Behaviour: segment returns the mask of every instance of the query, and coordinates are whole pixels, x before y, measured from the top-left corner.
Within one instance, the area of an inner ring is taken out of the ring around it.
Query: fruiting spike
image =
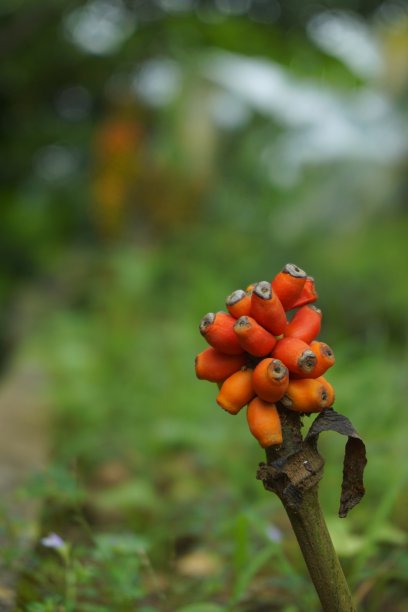
[[[334,388],[322,375],[336,361],[332,349],[325,343],[315,340],[320,331],[322,315],[321,310],[310,304],[317,299],[314,279],[295,264],[286,264],[271,282],[262,281],[234,291],[226,299],[226,306],[229,312],[210,312],[203,317],[200,323],[200,331],[211,347],[197,355],[195,366],[197,377],[218,383],[217,403],[229,413],[236,414],[248,403],[247,419],[250,430],[263,447],[282,443],[282,434],[279,414],[275,404],[300,413],[320,412],[334,403]],[[299,308],[289,322],[284,311]]]

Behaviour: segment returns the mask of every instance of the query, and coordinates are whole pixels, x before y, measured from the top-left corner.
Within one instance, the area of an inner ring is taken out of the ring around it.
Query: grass
[[[90,270],[72,303],[48,316],[22,348],[19,359],[28,355],[41,362],[50,375],[49,400],[53,407],[53,462],[45,473],[33,475],[22,494],[40,497],[44,503],[42,533],[58,532],[69,545],[69,559],[66,563],[57,552],[38,545],[26,565],[19,584],[19,609],[32,612],[80,609],[85,612],[118,610],[201,612],[282,610],[288,612],[320,609],[288,522],[277,499],[264,491],[255,477],[257,464],[264,459],[262,450],[248,433],[244,413],[233,418],[215,405],[215,385],[194,379],[193,356],[205,346],[197,331],[198,320],[207,309],[222,307],[222,297],[232,289],[221,274],[215,279],[206,274],[168,282],[158,253],[126,248],[104,255]],[[336,388],[336,409],[349,417],[366,442],[369,461],[365,477],[367,496],[346,520],[337,518],[344,440],[332,434],[323,435],[319,447],[327,462],[320,495],[329,526],[353,590],[363,610],[406,609],[408,555],[405,481],[408,473],[404,456],[407,430],[403,413],[407,358],[384,347],[378,351],[350,341],[336,345],[337,364],[329,378]]]

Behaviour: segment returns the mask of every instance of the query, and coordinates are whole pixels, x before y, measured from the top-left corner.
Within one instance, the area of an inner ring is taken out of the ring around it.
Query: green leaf
[[[235,584],[233,602],[239,601],[246,591],[253,578],[262,567],[273,555],[277,546],[275,544],[263,549],[254,555],[242,572],[239,575]]]
[[[114,487],[92,494],[91,502],[102,510],[113,510],[117,509],[122,510],[130,509],[137,510],[135,509],[152,510],[158,504],[158,500],[154,490],[150,484],[142,480],[138,480],[134,479]]]
[[[145,552],[148,545],[146,540],[143,538],[131,533],[114,534],[104,533],[104,534],[95,535],[96,549],[95,557],[108,559],[120,555],[137,555]]]

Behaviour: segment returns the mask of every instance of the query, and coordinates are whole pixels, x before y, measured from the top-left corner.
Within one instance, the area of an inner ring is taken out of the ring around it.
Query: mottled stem
[[[322,606],[324,612],[356,612],[348,585],[330,537],[318,499],[318,483],[323,474],[324,462],[314,445],[303,442],[301,434],[301,423],[299,415],[279,407],[283,430],[284,444],[266,449],[267,463],[260,465],[257,477],[262,480],[266,489],[278,495],[282,502],[289,518]]]

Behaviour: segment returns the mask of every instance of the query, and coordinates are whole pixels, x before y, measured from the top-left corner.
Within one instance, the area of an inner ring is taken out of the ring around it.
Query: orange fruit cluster
[[[226,299],[227,312],[208,313],[200,321],[200,331],[210,347],[198,354],[195,361],[195,370],[198,378],[218,383],[219,391],[216,400],[221,408],[234,415],[247,405],[247,419],[249,428],[262,447],[281,444],[282,438],[280,418],[276,406],[277,401],[284,408],[304,414],[321,411],[332,406],[334,401],[334,391],[332,386],[323,376],[327,369],[334,365],[335,359],[332,349],[322,341],[317,340],[321,327],[322,311],[313,305],[318,298],[313,277],[307,275],[304,271],[294,264],[286,264],[271,282],[263,281],[248,286],[245,291],[240,289],[233,292]],[[295,311],[288,321],[287,311]]]

